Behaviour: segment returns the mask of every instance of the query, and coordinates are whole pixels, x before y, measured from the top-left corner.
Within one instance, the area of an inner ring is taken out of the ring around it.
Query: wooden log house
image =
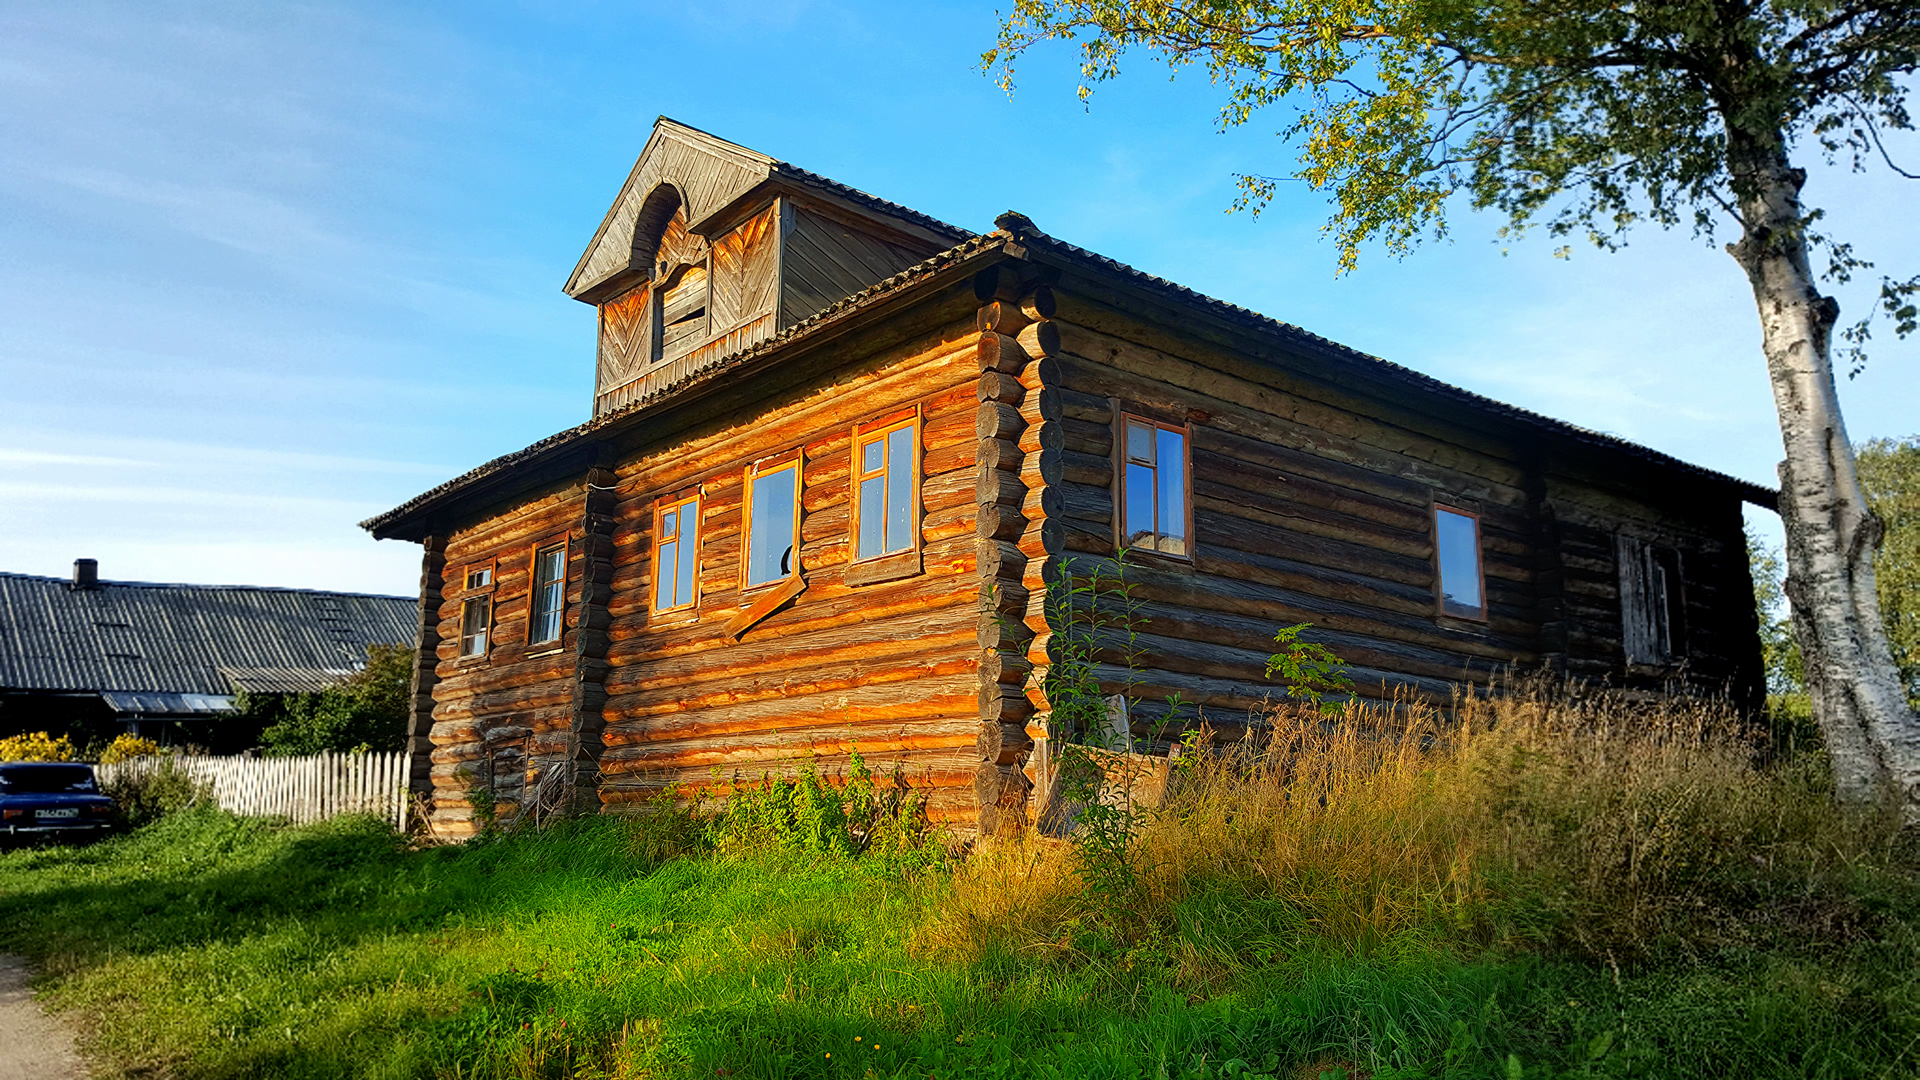
[[[600,313],[593,418],[451,481],[365,523],[375,535],[424,547],[413,729],[414,774],[443,831],[471,829],[469,791],[480,786],[510,813],[537,779],[560,776],[576,810],[628,807],[669,787],[788,771],[806,756],[830,772],[856,747],[882,772],[899,765],[941,821],[992,832],[1030,813],[1029,763],[1049,707],[1034,677],[1057,654],[1043,583],[1128,553],[1136,659],[1099,668],[1104,689],[1136,698],[1135,734],[1163,727],[1154,705],[1175,692],[1227,725],[1281,690],[1263,675],[1274,632],[1300,622],[1350,663],[1362,694],[1449,694],[1455,684],[1520,667],[1645,688],[1682,678],[1754,701],[1762,678],[1740,504],[1773,505],[1775,493],[1623,441],[1493,401],[1067,245],[1010,212],[978,236],[662,118],[565,288]]]

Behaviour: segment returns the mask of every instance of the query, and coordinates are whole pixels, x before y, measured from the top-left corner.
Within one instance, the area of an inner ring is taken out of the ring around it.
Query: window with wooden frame
[[[487,655],[492,625],[494,590],[495,563],[469,565],[464,572],[460,620],[459,657],[466,660]]]
[[[564,629],[566,574],[568,545],[565,539],[552,544],[536,547],[530,569],[531,590],[529,608],[528,645],[533,646],[560,642]]]
[[[852,446],[854,495],[852,508],[853,560],[857,562],[910,552],[918,546],[917,508],[920,470],[919,440],[920,418],[918,408],[854,428]]]
[[[654,575],[653,613],[657,614],[692,609],[697,605],[701,503],[698,493],[661,498],[655,510],[653,559]]]
[[[1472,511],[1437,503],[1433,506],[1433,540],[1436,577],[1436,597],[1439,613],[1446,616],[1483,621],[1487,619],[1479,521],[1478,515]]]
[[[1118,431],[1117,501],[1119,508],[1120,546],[1184,558],[1191,558],[1191,535],[1190,474],[1188,448],[1190,428],[1167,424],[1123,412]]]
[[[799,572],[799,536],[801,476],[801,464],[797,453],[750,466],[745,470],[743,504],[745,510],[742,579],[743,591],[796,577]]]

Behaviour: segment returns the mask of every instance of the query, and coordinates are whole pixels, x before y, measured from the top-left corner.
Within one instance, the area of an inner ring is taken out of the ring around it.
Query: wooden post
[[[598,464],[587,471],[581,537],[581,566],[568,753],[570,813],[597,813],[599,809],[600,758],[604,745],[603,709],[607,696],[604,684],[609,668],[606,658],[610,637],[614,542],[616,474]]]

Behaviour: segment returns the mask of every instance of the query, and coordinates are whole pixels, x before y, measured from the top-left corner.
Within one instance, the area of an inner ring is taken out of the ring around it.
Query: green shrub
[[[858,749],[851,751],[846,783],[837,786],[822,778],[812,760],[805,761],[791,780],[764,775],[758,783],[736,784],[706,829],[706,842],[723,853],[765,849],[845,857],[872,855],[902,869],[923,869],[939,864],[944,858],[947,845],[944,835],[928,822],[924,796],[913,792],[898,767],[885,785],[877,784]]]
[[[122,770],[103,786],[103,792],[115,800],[120,823],[128,827],[138,827],[199,803],[211,803],[211,791],[171,758],[162,758],[150,765]]]

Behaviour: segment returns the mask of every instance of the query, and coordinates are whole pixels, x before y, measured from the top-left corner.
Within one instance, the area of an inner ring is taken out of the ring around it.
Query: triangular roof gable
[[[661,183],[671,184],[683,198],[688,225],[695,226],[748,191],[769,179],[778,161],[662,116],[658,119],[652,133],[618,195],[565,286],[565,293],[578,299],[630,269],[645,273],[648,267],[634,262],[633,234],[645,200]]]

